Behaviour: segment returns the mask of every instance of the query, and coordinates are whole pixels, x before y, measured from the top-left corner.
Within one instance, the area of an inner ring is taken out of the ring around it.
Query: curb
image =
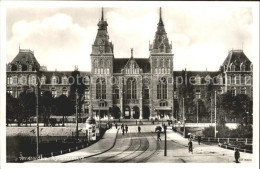
[[[80,158],[81,159],[80,160],[84,159],[96,156],[104,153],[112,149],[115,145],[118,134],[119,129],[118,127],[116,134],[116,138],[115,136],[114,142],[111,147],[106,150],[103,151],[92,155],[87,156]],[[71,162],[78,161],[79,159],[75,159],[77,160],[73,160],[61,162],[62,163],[67,163]]]

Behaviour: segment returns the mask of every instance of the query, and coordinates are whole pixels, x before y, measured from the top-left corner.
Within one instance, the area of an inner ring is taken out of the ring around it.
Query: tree
[[[13,121],[17,120],[18,124],[19,127],[22,120],[20,117],[20,110],[21,110],[20,106],[19,101],[18,99],[13,97],[10,93],[6,93],[6,120],[7,126],[9,122],[13,122]]]
[[[70,78],[69,81],[70,79],[69,83],[71,84],[70,89],[69,98],[73,103],[75,107],[76,101],[75,102],[76,98],[76,90],[78,93],[78,107],[82,107],[84,98],[84,92],[86,88],[86,86],[83,81],[84,81],[84,79],[80,74],[80,73],[76,68],[71,74],[71,75],[73,78],[74,79]],[[81,109],[79,109],[79,113],[81,113]],[[74,112],[75,114],[75,111]]]
[[[39,112],[40,112],[39,114],[43,117],[44,125],[48,124],[50,117],[51,114],[53,114],[55,109],[54,108],[54,97],[53,99],[52,95],[50,91],[46,91],[41,95],[43,96],[39,97]]]
[[[63,127],[64,125],[65,116],[71,115],[73,111],[73,105],[71,101],[72,100],[67,99],[69,98],[64,95],[60,95],[59,97],[55,98],[55,103],[57,110],[57,115],[59,115],[63,116],[62,125]]]
[[[36,97],[35,93],[31,92],[27,92],[26,91],[22,92],[19,96],[19,101],[21,109],[20,113],[22,117],[22,119],[26,121],[26,125],[27,127],[28,120],[31,116],[35,116],[36,114]]]

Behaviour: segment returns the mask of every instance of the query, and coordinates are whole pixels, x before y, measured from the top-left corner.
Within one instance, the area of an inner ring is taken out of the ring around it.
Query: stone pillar
[[[133,119],[133,115],[134,111],[132,107],[130,109],[130,119]]]

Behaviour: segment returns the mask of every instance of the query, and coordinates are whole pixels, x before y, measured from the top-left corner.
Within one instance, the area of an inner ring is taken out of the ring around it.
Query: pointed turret
[[[166,31],[165,32],[164,24],[162,18],[162,11],[160,7],[159,16],[159,21],[157,25],[157,31],[156,31],[154,39],[153,44],[150,45],[150,49],[149,47],[151,53],[171,53],[172,51],[172,46],[169,42]]]
[[[107,21],[104,20],[104,14],[103,7],[101,13],[101,18],[99,22],[98,23],[98,31],[93,45],[92,46],[92,54],[98,54],[113,53],[113,46],[112,42],[109,41],[109,36],[107,30],[107,25],[108,27]]]

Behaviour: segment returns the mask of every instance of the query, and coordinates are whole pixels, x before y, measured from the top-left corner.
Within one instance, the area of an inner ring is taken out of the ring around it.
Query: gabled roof
[[[121,70],[124,69],[124,68],[129,60],[131,59],[128,58],[115,58],[113,61],[113,72],[116,73],[121,73]],[[143,71],[143,73],[149,73],[150,71],[150,65],[149,58],[134,58],[134,59],[138,65]]]

